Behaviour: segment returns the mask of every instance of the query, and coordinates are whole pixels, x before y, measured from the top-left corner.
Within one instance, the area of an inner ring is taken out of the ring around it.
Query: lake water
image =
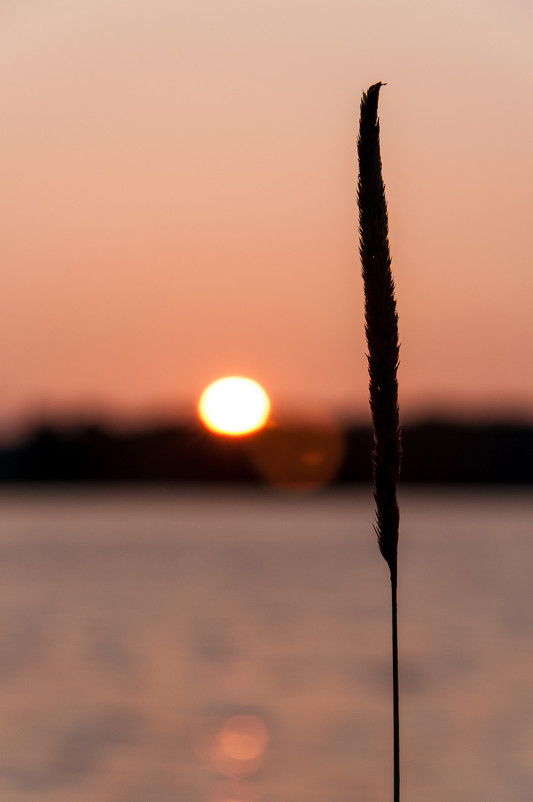
[[[258,492],[142,489],[110,491],[4,491],[0,497],[0,799],[4,802],[379,802],[392,799],[389,585],[387,569],[375,544],[370,490],[294,497]],[[404,491],[401,500],[402,520],[399,581],[402,718],[402,798],[407,802],[529,802],[533,797],[533,494],[523,491]]]

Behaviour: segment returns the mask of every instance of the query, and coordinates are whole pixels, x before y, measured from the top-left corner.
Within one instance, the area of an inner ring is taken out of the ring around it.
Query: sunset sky
[[[531,237],[533,214],[533,6],[526,0],[268,0],[5,0],[0,10],[1,150],[1,321],[0,421],[5,425],[43,414],[191,415],[205,385],[228,373],[249,376],[264,384],[275,410],[316,408],[357,419],[367,415],[367,383],[356,209],[356,136],[361,92],[377,80],[387,82],[380,99],[383,163],[389,207],[391,245],[399,308],[401,341],[400,400],[405,417],[432,411],[490,415],[516,413],[533,419],[533,271]]]

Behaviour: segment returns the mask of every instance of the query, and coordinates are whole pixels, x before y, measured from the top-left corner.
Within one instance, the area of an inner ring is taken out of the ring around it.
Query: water
[[[370,491],[298,497],[259,493],[134,489],[110,492],[4,492],[0,498],[0,795],[2,802],[370,802],[392,799],[388,572],[373,540]],[[403,492],[399,591],[402,706],[402,780],[404,802],[529,802],[533,797],[533,526],[533,497],[529,492]]]

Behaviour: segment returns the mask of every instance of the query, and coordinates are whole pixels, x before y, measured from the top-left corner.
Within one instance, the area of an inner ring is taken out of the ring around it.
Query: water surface
[[[298,802],[379,802],[391,798],[390,622],[387,568],[379,554],[372,530],[373,509],[369,490],[299,497],[253,492],[160,490],[50,492],[4,491],[0,498],[0,797],[3,802]],[[400,575],[403,798],[408,802],[529,802],[533,797],[533,496],[525,492],[417,492],[403,492]]]

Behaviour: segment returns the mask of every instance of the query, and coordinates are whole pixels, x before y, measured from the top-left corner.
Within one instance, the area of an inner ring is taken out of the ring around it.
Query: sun
[[[261,429],[265,424],[269,416],[271,404],[267,394],[260,384],[251,379],[237,376],[232,376],[219,379],[208,386],[201,395],[198,406],[198,412],[201,420],[208,429],[217,433],[233,436],[245,435]]]

